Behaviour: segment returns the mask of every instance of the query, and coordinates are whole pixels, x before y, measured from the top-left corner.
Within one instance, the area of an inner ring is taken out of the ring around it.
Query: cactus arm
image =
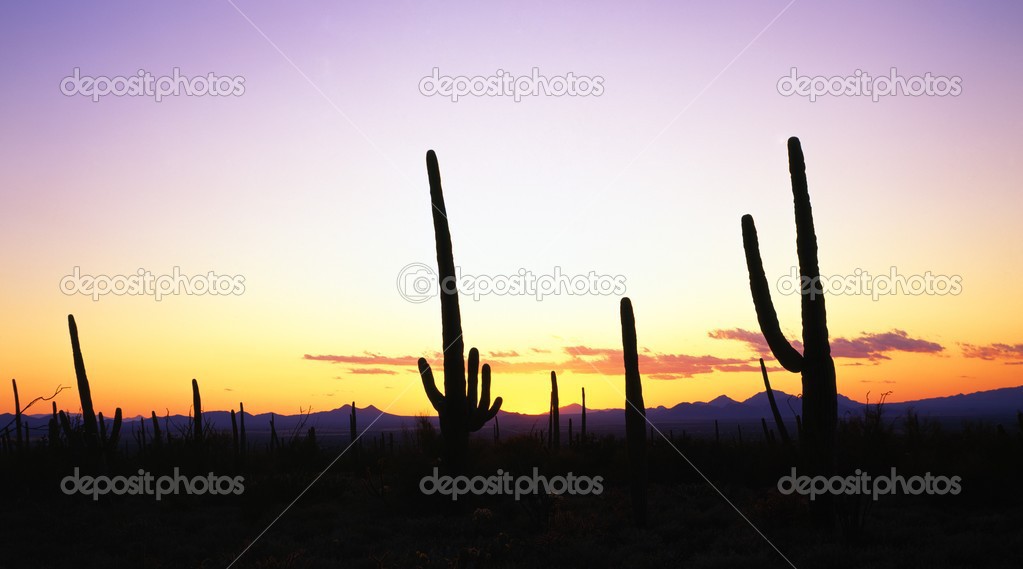
[[[489,364],[484,364],[482,368],[482,386],[478,409],[482,414],[482,418],[480,426],[484,423],[495,417],[503,404],[503,400],[500,396],[495,399],[491,406],[491,368]]]
[[[752,216],[745,214],[742,218],[742,235],[750,283],[750,288],[761,330],[774,356],[785,369],[793,373],[803,371],[803,357],[785,337],[780,327],[776,311],[771,298],[770,289],[764,269],[760,252],[757,232]]]
[[[466,396],[469,414],[476,410],[478,398],[478,382],[479,360],[479,351],[474,347],[470,349],[468,357],[467,395]]]
[[[418,365],[425,391],[433,407],[439,414],[444,413],[445,403],[444,397],[437,388],[431,367],[424,357],[418,360]]]
[[[491,369],[489,364],[484,364],[482,370],[482,388],[480,398],[478,404],[473,400],[469,401],[473,407],[470,417],[469,431],[474,432],[478,431],[489,421],[495,418],[503,402],[502,397],[497,397],[492,406],[490,406]]]
[[[491,395],[490,391],[491,383],[491,368],[489,364],[483,364],[482,371],[482,384],[478,404],[478,408],[489,412]],[[495,407],[499,408],[501,404],[501,400],[500,396],[495,403]],[[494,412],[495,416],[497,411],[495,408]]]

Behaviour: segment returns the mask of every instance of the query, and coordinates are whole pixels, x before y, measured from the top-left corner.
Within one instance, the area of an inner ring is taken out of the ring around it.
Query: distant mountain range
[[[1015,422],[1016,413],[1023,410],[1023,386],[974,393],[885,404],[884,415],[893,419],[902,416],[911,409],[921,417],[951,423],[967,419]],[[740,402],[722,395],[708,402],[680,403],[670,408],[662,406],[647,409],[647,419],[656,426],[687,428],[693,433],[706,432],[715,420],[728,424],[759,423],[760,418],[773,419],[766,393],[762,392]],[[280,436],[287,436],[300,429],[315,427],[318,434],[347,433],[351,406],[345,405],[337,409],[301,415],[275,415],[275,428]],[[414,428],[417,418],[386,413],[372,406],[357,408],[358,428],[372,433]],[[547,429],[547,414],[531,415],[501,411],[498,416],[502,433],[507,435]],[[587,409],[587,427],[590,432],[616,432],[624,428],[623,409]],[[776,390],[775,397],[785,421],[794,423],[794,414],[801,412],[799,398]],[[246,413],[246,431],[254,434],[269,432],[270,413],[253,415]],[[840,418],[863,414],[866,405],[839,394],[838,413]],[[578,403],[560,407],[561,429],[567,432],[569,419],[573,421],[575,430],[579,430],[581,407]],[[203,416],[215,429],[230,431],[230,411],[205,411]],[[35,436],[45,435],[50,414],[24,416]],[[189,417],[181,415],[170,415],[171,430],[188,426]],[[122,437],[129,434],[139,417],[126,417]],[[0,428],[13,420],[13,414],[0,414]],[[436,415],[429,417],[430,422],[437,426]],[[490,434],[491,422],[482,432]],[[166,418],[160,417],[162,429]]]

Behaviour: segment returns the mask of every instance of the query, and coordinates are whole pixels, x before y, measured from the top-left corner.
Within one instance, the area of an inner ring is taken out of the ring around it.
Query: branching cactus
[[[456,470],[464,466],[468,449],[469,433],[480,430],[488,421],[495,417],[502,404],[502,398],[498,397],[490,404],[491,369],[484,363],[482,370],[482,388],[477,399],[478,386],[479,354],[475,347],[470,350],[468,360],[468,379],[466,373],[459,305],[451,239],[438,162],[435,154],[432,150],[427,153],[427,165],[438,263],[442,320],[444,393],[437,388],[431,368],[425,358],[419,358],[418,365],[425,391],[431,403],[439,415],[446,463]]]
[[[834,443],[837,419],[837,400],[835,367],[831,354],[823,291],[820,287],[820,274],[817,251],[817,242],[807,184],[804,158],[799,140],[794,137],[788,140],[789,166],[794,203],[797,238],[797,253],[800,275],[803,354],[799,353],[785,337],[780,327],[762,262],[754,219],[749,215],[742,216],[742,233],[751,291],[761,331],[776,359],[789,372],[802,374],[802,423],[800,442],[808,466],[822,475],[831,471],[834,460]]]

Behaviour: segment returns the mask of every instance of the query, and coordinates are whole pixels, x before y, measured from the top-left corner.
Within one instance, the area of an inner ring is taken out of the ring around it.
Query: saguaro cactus
[[[56,402],[52,402],[52,417],[48,423],[48,440],[50,448],[56,448],[59,444],[59,437],[60,435],[58,413]]]
[[[351,444],[355,444],[357,437],[357,419],[355,401],[353,401],[351,405],[349,421],[349,425],[350,439]]]
[[[96,448],[98,441],[98,432],[97,423],[92,401],[90,388],[84,364],[84,360],[79,341],[77,326],[73,315],[68,314],[69,331],[72,345],[73,357],[78,389],[81,401],[83,428],[87,446],[91,449]]]
[[[630,467],[630,481],[635,520],[638,527],[645,527],[647,519],[647,496],[646,492],[647,476],[646,435],[646,419],[641,380],[638,363],[637,339],[633,309],[630,299],[626,297],[621,300],[620,306],[626,393],[625,411],[627,444]]]
[[[239,438],[240,450],[242,455],[246,454],[247,445],[245,423],[245,414],[243,402],[239,402],[239,421],[240,427]]]
[[[560,447],[560,420],[559,397],[557,379],[555,370],[551,372],[550,418],[550,439],[549,443],[552,448],[556,449]]]
[[[197,381],[194,377],[192,380],[193,406],[194,410],[193,423],[193,440],[197,443],[201,442],[203,438],[203,429],[201,405],[201,397]]]
[[[240,452],[239,435],[236,413],[233,408],[230,412],[231,423],[232,429],[232,441],[234,454],[237,458]]]
[[[760,358],[759,361],[766,393],[779,434],[784,445],[789,445],[790,441],[788,433],[780,412],[778,408],[774,394],[771,387],[765,364],[763,358]]]
[[[154,411],[151,411],[151,418],[153,426],[153,445],[155,449],[159,450],[162,446],[163,440],[157,416]]]
[[[752,296],[761,330],[775,358],[789,372],[802,374],[802,430],[800,442],[807,465],[817,474],[826,474],[831,471],[834,461],[834,444],[837,420],[837,398],[835,366],[831,355],[823,291],[820,287],[820,274],[817,251],[817,242],[807,185],[804,157],[799,140],[794,137],[788,140],[789,166],[793,196],[797,237],[797,253],[800,277],[803,354],[799,353],[787,340],[781,330],[771,296],[760,253],[757,233],[753,218],[749,215],[742,216],[742,234]]]
[[[427,165],[438,262],[442,319],[444,394],[437,389],[431,368],[425,358],[419,358],[418,365],[425,391],[431,403],[439,415],[446,463],[453,468],[462,469],[468,450],[469,433],[480,430],[486,422],[495,417],[503,401],[498,396],[491,407],[490,400],[491,371],[488,363],[482,367],[482,389],[477,400],[479,353],[475,347],[470,350],[468,360],[468,386],[466,373],[460,314],[451,239],[438,162],[435,154],[432,150],[427,153]]]
[[[22,414],[18,389],[16,379],[12,378],[12,383],[14,395],[15,412],[16,438],[18,451],[22,451],[23,447],[22,424]]]
[[[580,436],[581,444],[585,444],[587,434],[586,417],[586,398],[585,389],[583,386],[581,389],[582,402],[581,405],[581,425]]]

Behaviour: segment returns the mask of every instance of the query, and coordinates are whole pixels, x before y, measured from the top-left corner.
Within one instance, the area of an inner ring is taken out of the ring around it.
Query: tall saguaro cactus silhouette
[[[560,448],[560,404],[559,395],[556,372],[551,370],[550,422],[549,446],[554,449]]]
[[[203,439],[203,424],[201,406],[201,396],[197,381],[194,377],[192,380],[193,405],[194,411],[192,432],[194,443],[200,443]]]
[[[68,314],[68,322],[73,354],[73,359],[82,411],[82,423],[87,447],[94,450],[98,445],[98,428],[92,400],[90,387],[85,368],[84,361],[79,340],[77,325],[73,316]]]
[[[475,347],[470,350],[468,358],[468,379],[466,372],[460,314],[450,231],[443,195],[439,167],[436,155],[431,149],[427,154],[427,164],[438,265],[439,289],[442,313],[444,394],[438,390],[429,364],[425,358],[419,358],[418,365],[425,391],[431,403],[439,415],[446,464],[457,470],[464,467],[468,449],[469,434],[479,430],[498,413],[503,400],[498,396],[491,407],[490,400],[491,370],[488,364],[482,366],[482,387],[477,401],[479,362],[479,353]]]
[[[803,354],[799,353],[785,337],[781,330],[771,298],[769,285],[763,267],[756,228],[752,216],[742,216],[742,233],[751,291],[761,330],[775,358],[789,372],[802,374],[802,430],[800,442],[807,465],[816,473],[825,474],[831,471],[834,461],[834,444],[837,420],[837,399],[835,366],[831,355],[823,291],[818,287],[820,280],[816,237],[806,178],[804,157],[799,140],[793,137],[788,140],[789,166],[794,204],[800,278]]]
[[[638,360],[637,338],[633,308],[630,299],[626,297],[621,300],[620,309],[625,375],[625,393],[626,397],[625,410],[627,446],[630,468],[630,482],[635,521],[638,527],[645,527],[647,519],[647,495],[646,418]]]

